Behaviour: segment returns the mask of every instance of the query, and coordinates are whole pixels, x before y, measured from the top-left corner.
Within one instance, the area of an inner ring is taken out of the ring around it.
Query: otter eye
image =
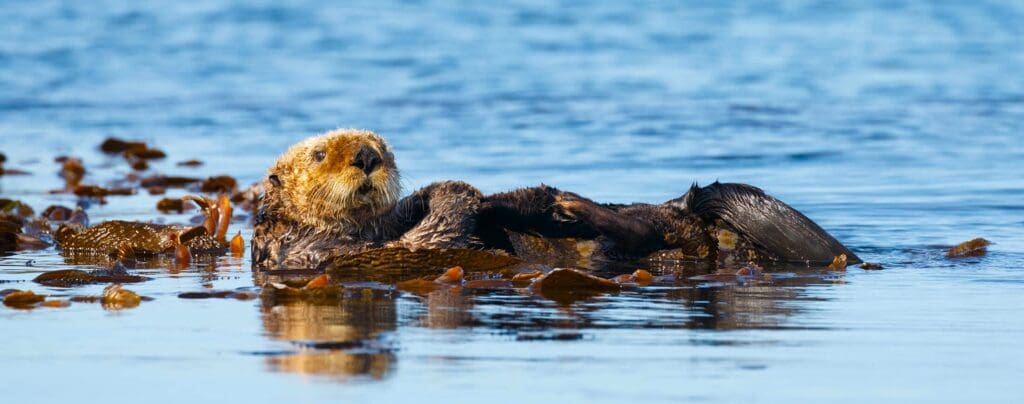
[[[316,151],[313,156],[315,161],[317,162],[321,162],[325,159],[326,155],[325,151],[319,150],[321,151]]]

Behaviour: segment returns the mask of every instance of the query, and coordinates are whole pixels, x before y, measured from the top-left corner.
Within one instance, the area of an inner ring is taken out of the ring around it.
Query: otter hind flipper
[[[724,184],[716,182],[702,188],[694,184],[685,196],[668,203],[689,210],[707,221],[719,219],[727,223],[751,241],[767,250],[785,262],[800,263],[827,264],[840,254],[846,254],[849,263],[862,262],[857,256],[823,229],[800,212],[756,187],[744,184],[728,183]]]

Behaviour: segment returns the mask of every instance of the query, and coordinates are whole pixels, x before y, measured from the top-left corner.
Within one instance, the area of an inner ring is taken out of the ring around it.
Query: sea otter
[[[453,181],[434,183],[399,200],[399,173],[392,153],[383,139],[369,131],[342,129],[306,139],[289,148],[269,170],[263,182],[265,193],[260,201],[255,218],[253,239],[251,244],[252,260],[255,269],[304,269],[320,267],[333,256],[357,253],[387,245],[415,249],[469,247],[483,195],[467,183]]]
[[[812,221],[784,203],[749,185],[715,183],[705,187],[692,186],[685,195],[661,204],[599,204],[576,194],[543,185],[485,196],[470,184],[456,181],[438,182],[399,199],[399,174],[392,152],[382,138],[369,131],[342,129],[306,139],[288,149],[269,170],[262,184],[266,190],[256,213],[252,249],[253,267],[258,270],[323,268],[333,260],[384,247],[399,247],[411,250],[469,248],[503,251],[527,261],[550,265],[596,266],[607,262],[652,259],[709,262],[721,267],[743,266],[751,261],[762,264],[824,264],[843,253],[851,263],[860,259]]]

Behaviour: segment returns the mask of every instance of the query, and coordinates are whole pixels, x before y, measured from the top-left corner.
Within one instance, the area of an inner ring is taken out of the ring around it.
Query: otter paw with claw
[[[555,219],[560,222],[569,223],[579,222],[583,217],[590,204],[580,196],[572,193],[564,192],[555,196],[555,199],[552,205],[552,214]]]

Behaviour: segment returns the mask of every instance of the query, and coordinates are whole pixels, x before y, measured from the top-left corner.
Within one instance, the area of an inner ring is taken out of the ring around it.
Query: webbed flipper
[[[809,218],[783,202],[766,194],[760,189],[746,184],[722,183],[716,182],[702,188],[694,184],[684,196],[666,203],[694,213],[709,223],[717,219],[724,221],[741,233],[743,237],[785,262],[792,263],[827,264],[840,254],[845,254],[850,264],[862,262],[857,256]]]

